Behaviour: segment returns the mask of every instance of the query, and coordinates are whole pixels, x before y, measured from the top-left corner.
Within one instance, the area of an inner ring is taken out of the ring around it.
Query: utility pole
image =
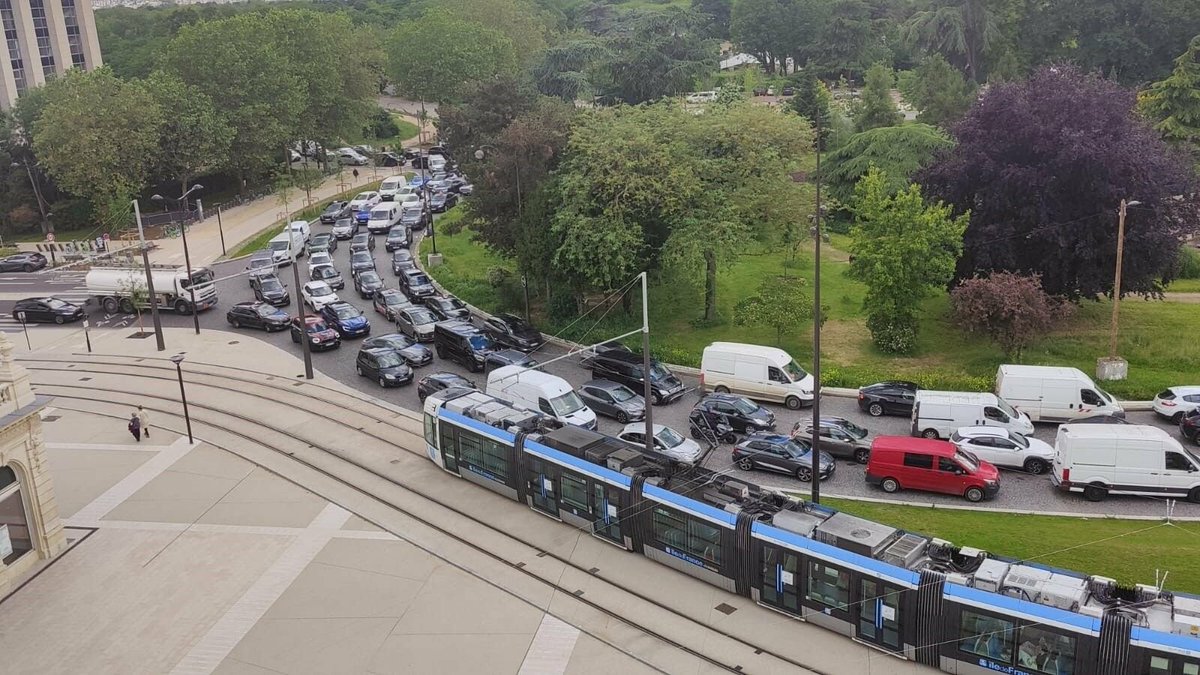
[[[1123,198],[1119,204],[1118,215],[1118,232],[1113,293],[1113,304],[1110,329],[1109,350],[1109,357],[1114,359],[1117,355],[1117,342],[1119,318],[1119,306],[1121,298],[1122,284],[1123,255],[1127,207],[1141,205],[1138,201],[1127,201]]]
[[[820,402],[821,394],[820,361],[821,307],[820,282],[822,233],[821,228],[821,182],[820,165],[821,153],[820,140],[821,136],[820,115],[814,115],[816,133],[815,216],[816,230],[814,238],[815,244],[814,278],[813,377],[812,446],[811,458],[812,464],[812,488],[811,493],[812,503],[820,504]]]
[[[153,282],[153,277],[148,256],[148,250],[146,245],[138,200],[132,200],[139,237],[139,247],[141,251],[150,301],[152,320],[154,326],[158,351],[165,351],[165,345],[161,322],[158,311],[158,301]]]
[[[642,291],[642,355],[643,381],[643,391],[645,415],[645,447],[647,452],[655,452],[654,441],[652,401],[652,381],[650,367],[650,347],[648,313],[648,274],[644,271],[640,274]]]
[[[310,340],[308,336],[305,311],[298,267],[299,263],[294,251],[289,248],[292,258],[291,265],[293,269],[295,287],[294,291],[297,304],[299,325],[305,368],[305,378],[311,381],[314,377],[312,364]]]

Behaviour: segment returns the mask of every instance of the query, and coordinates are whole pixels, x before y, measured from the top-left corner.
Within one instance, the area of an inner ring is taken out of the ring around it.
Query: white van
[[[1056,439],[1052,483],[1062,491],[1081,492],[1088,501],[1101,501],[1109,494],[1186,497],[1190,502],[1200,502],[1200,460],[1182,447],[1178,441],[1160,428],[1142,425],[1061,425]]]
[[[387,233],[399,222],[402,211],[401,205],[395,202],[379,203],[370,210],[367,225],[367,230],[372,234],[376,234]]]
[[[408,179],[402,175],[394,175],[382,181],[379,189],[379,193],[382,201],[392,201],[398,192],[408,184]]]
[[[489,374],[485,393],[507,401],[519,407],[543,413],[564,423],[592,430],[597,428],[596,414],[586,406],[568,382],[561,378],[547,373],[515,365],[499,367]]]
[[[777,348],[730,342],[714,342],[703,350],[700,383],[703,391],[731,392],[755,399],[784,403],[790,409],[797,409],[812,402],[814,381],[812,376],[799,366],[787,352]]]
[[[1096,415],[1112,415],[1124,418],[1125,411],[1112,396],[1098,387],[1088,376],[1078,369],[1069,367],[1035,366],[1003,364],[999,367],[996,380],[996,394],[1029,415],[1033,421],[1056,422],[1067,422],[1084,417]]]
[[[271,252],[274,265],[290,264],[306,254],[306,244],[303,237],[303,233],[295,230],[288,229],[273,237],[268,243],[268,248]]]
[[[917,390],[912,413],[911,435],[934,439],[947,439],[960,427],[995,426],[1027,435],[1033,434],[1033,424],[1028,415],[1018,411],[1002,398],[990,393],[979,393]]]

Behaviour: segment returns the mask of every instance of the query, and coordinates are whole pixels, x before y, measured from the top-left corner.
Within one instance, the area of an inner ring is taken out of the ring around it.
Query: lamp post
[[[518,220],[523,214],[523,204],[520,173],[520,162],[514,162],[513,166],[516,182],[516,191],[518,211]],[[529,320],[529,297],[527,273],[523,271],[522,276],[522,282],[524,297],[524,314],[527,321]],[[499,150],[494,146],[487,144],[483,144],[475,150],[474,155],[477,160],[483,160],[486,155],[485,150],[489,150],[495,153],[499,154]]]
[[[139,201],[132,200],[139,237],[139,247],[141,251],[146,279],[147,289],[149,295],[152,320],[154,326],[158,351],[165,351],[165,346],[163,332],[158,310],[158,300],[154,286],[148,254],[148,250],[144,236],[143,224],[141,218]]]
[[[293,253],[291,257],[293,271],[300,333],[305,369],[305,378],[310,380],[314,378],[311,353],[310,339],[308,333],[304,303],[299,273],[299,262]],[[289,246],[293,240],[289,237]]]
[[[181,365],[185,358],[183,354],[177,354],[169,358],[176,365],[181,397],[189,443],[194,444],[189,412],[182,373]]]
[[[821,186],[820,163],[821,155],[819,141],[821,132],[819,115],[815,121],[816,167],[814,176],[815,192],[814,260],[813,349],[813,389],[811,451],[811,462],[812,484],[811,495],[812,503],[820,504],[820,399],[821,395],[820,368],[821,299],[820,290],[821,249],[822,238],[821,221]],[[791,174],[793,181],[802,182],[807,178],[802,171]]]
[[[1119,311],[1122,289],[1123,258],[1126,216],[1128,207],[1141,205],[1139,201],[1122,199],[1119,204],[1118,211],[1118,222],[1117,243],[1113,293],[1113,302],[1110,329],[1108,356],[1098,359],[1097,370],[1098,379],[1107,380],[1124,379],[1127,375],[1127,363],[1117,355],[1117,342],[1119,322]]]
[[[190,309],[194,322],[195,333],[200,335],[200,327],[198,313],[196,306],[194,283],[190,261],[190,254],[186,235],[187,227],[186,219],[187,207],[187,197],[194,191],[203,189],[203,185],[195,184],[175,201],[182,204],[185,214],[180,229],[184,251],[190,299]],[[151,197],[152,201],[163,202],[164,196],[156,194]]]

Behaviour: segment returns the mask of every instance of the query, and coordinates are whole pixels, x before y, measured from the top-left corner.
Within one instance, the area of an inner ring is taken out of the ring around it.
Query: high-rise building
[[[0,108],[8,109],[22,93],[31,87],[41,86],[49,78],[70,68],[77,67],[90,70],[99,67],[102,63],[92,4],[92,0],[0,0],[0,23],[3,27],[7,56],[0,54]]]

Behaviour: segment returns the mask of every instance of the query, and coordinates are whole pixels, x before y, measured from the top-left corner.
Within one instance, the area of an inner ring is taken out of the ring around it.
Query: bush
[[[578,314],[576,298],[569,288],[561,284],[551,284],[550,296],[547,301],[546,310],[548,317],[554,322],[569,321]]]
[[[1055,324],[1070,314],[1073,306],[1051,296],[1042,289],[1040,274],[1025,275],[1003,272],[994,272],[989,277],[968,279],[951,292],[951,302],[957,323],[970,333],[982,333],[1004,350],[1006,357],[1019,358],[1024,348],[1050,331]]]
[[[1180,248],[1179,261],[1179,266],[1177,278],[1182,279],[1200,279],[1200,251],[1187,245]]]
[[[907,316],[892,316],[885,314],[873,314],[867,318],[867,327],[871,333],[873,342],[880,351],[891,354],[907,354],[913,351],[917,343],[919,324],[915,317]]]
[[[388,139],[393,138],[398,135],[400,131],[399,127],[389,111],[379,107],[372,115],[366,130],[368,135],[376,139]]]

